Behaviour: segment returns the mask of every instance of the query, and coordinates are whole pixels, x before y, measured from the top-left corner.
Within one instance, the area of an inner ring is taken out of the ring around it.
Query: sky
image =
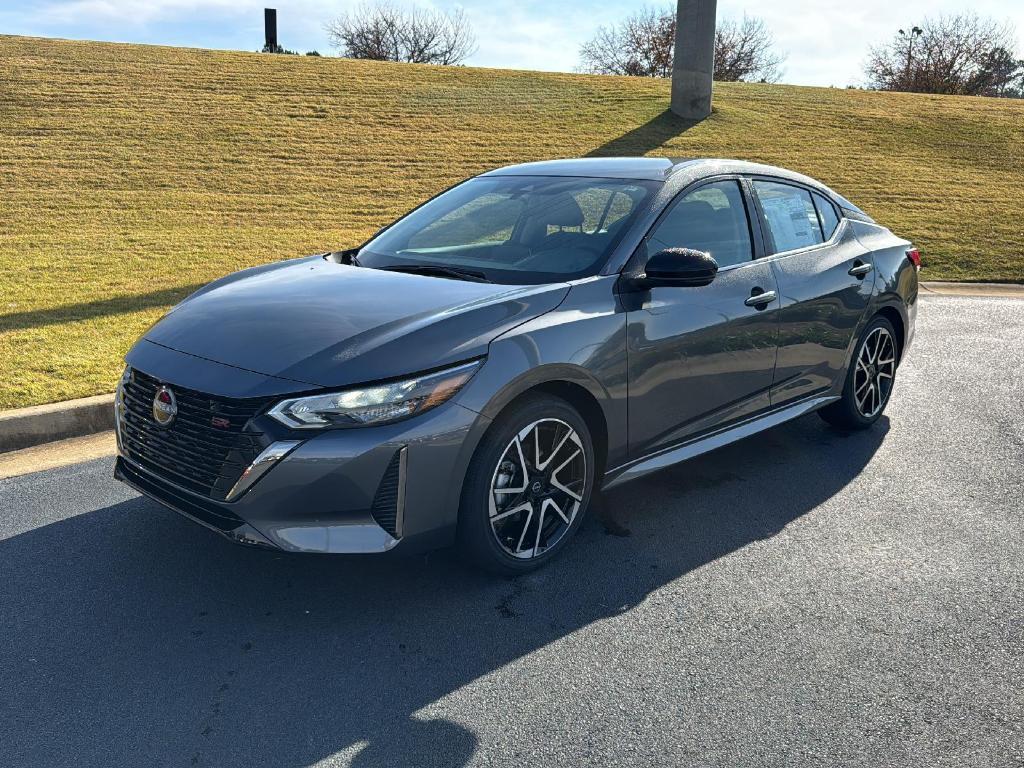
[[[269,5],[278,9],[279,42],[287,48],[333,54],[322,25],[362,0],[49,0],[0,0],[0,34],[10,34],[257,51],[263,44],[263,8]],[[718,0],[718,18],[740,18],[745,13],[764,18],[774,35],[778,49],[787,56],[782,81],[795,84],[842,87],[863,84],[862,66],[868,47],[892,36],[898,28],[919,23],[924,17],[969,10],[1010,23],[1017,29],[1018,54],[1024,57],[1024,0],[790,0]],[[593,35],[598,26],[612,24],[639,7],[674,4],[615,0],[426,0],[402,0],[441,9],[464,8],[476,32],[479,49],[466,64],[477,66],[560,71],[573,71],[578,64],[578,47]]]

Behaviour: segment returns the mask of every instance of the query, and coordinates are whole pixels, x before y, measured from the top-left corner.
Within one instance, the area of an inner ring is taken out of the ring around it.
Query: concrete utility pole
[[[672,112],[686,119],[700,120],[711,115],[712,88],[714,65],[714,41],[716,25],[716,0],[678,0],[677,23],[673,69],[671,108]]]

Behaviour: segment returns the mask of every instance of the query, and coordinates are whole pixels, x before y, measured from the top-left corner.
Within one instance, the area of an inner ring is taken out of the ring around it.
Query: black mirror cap
[[[667,286],[694,287],[706,286],[714,280],[718,270],[718,265],[715,259],[707,252],[686,248],[670,248],[655,253],[646,263],[644,275],[639,279],[644,287]]]

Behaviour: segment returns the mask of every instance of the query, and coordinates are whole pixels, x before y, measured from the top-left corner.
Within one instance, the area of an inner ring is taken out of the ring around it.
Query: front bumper
[[[239,543],[296,552],[347,554],[420,551],[450,544],[454,535],[463,480],[473,449],[488,423],[484,417],[452,401],[408,421],[380,427],[324,431],[304,440],[274,463],[247,491],[234,501],[217,501],[177,486],[170,478],[136,462],[121,452],[115,466],[114,477],[179,513]]]
[[[276,548],[269,540],[232,512],[220,505],[184,490],[147,471],[124,456],[118,454],[114,469],[114,477],[138,491],[190,519],[238,543],[269,548]]]

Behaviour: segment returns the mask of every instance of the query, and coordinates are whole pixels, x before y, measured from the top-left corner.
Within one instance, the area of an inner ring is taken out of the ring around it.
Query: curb
[[[931,281],[924,281],[919,284],[923,292],[931,294],[959,296],[1013,297],[1024,298],[1024,284],[1016,283],[978,283]]]
[[[112,456],[116,455],[116,440],[113,430],[84,436],[49,442],[23,449],[0,454],[0,481]]]
[[[75,400],[0,412],[0,454],[31,447],[44,443],[92,434],[113,429],[113,393]]]

